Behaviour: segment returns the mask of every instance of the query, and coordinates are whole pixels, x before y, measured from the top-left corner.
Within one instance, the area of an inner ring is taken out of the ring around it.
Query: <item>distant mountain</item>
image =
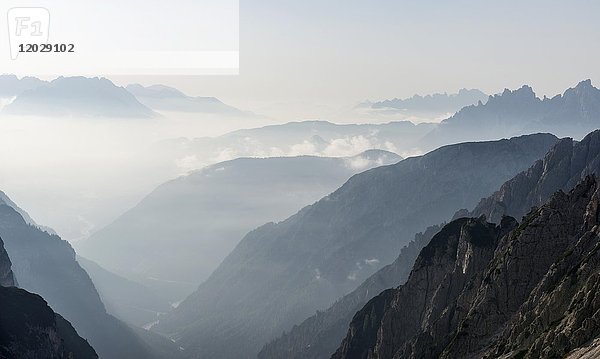
[[[336,124],[324,121],[303,121],[234,131],[224,135],[212,138],[207,137],[192,139],[181,138],[162,142],[153,150],[166,158],[177,158],[182,167],[186,164],[192,166],[200,163],[205,165],[241,157],[272,157],[310,155],[332,157],[343,157],[354,156],[371,149],[379,149],[397,153],[404,157],[421,153],[419,147],[419,140],[434,128],[436,124],[422,124],[416,125],[407,121],[382,124]]]
[[[81,336],[87,339],[101,357],[112,358],[154,358],[153,354],[135,333],[123,323],[106,313],[105,309],[93,284],[86,272],[79,266],[75,259],[75,253],[68,243],[62,240],[58,236],[49,234],[25,222],[22,216],[10,206],[0,203],[0,236],[4,241],[19,287],[42,296],[55,311],[71,322]]]
[[[172,337],[192,356],[217,358],[254,357],[263,345],[312,315],[317,310],[328,308],[338,299],[357,288],[359,284],[382,267],[394,261],[403,246],[407,245],[416,233],[450,218],[457,207],[473,208],[482,196],[488,196],[505,181],[528,167],[558,141],[553,135],[541,134],[491,142],[462,144],[444,147],[423,156],[406,159],[395,165],[379,167],[354,176],[335,192],[278,224],[268,224],[250,232],[204,283],[177,308],[162,318],[155,329]]]
[[[422,139],[422,147],[427,148],[434,148],[440,145],[468,140],[483,140],[495,138],[499,136],[512,136],[526,133],[543,132],[549,132],[561,137],[565,136],[577,138],[581,138],[600,126],[600,90],[594,87],[589,79],[579,83],[576,87],[568,89],[562,95],[558,95],[552,98],[537,98],[531,87],[526,86],[514,91],[506,90],[501,94],[490,97],[486,104],[482,103],[464,108],[455,115],[445,120],[435,129]]]
[[[409,120],[417,123],[424,122],[430,122],[437,123],[453,115],[464,107],[487,101],[488,96],[479,90],[473,89],[462,89],[456,94],[439,93],[423,96],[419,95],[415,95],[409,98],[401,99],[397,98],[374,102],[368,101],[361,103],[350,110],[342,112],[338,116],[343,119],[357,121],[367,121],[372,122],[375,120],[379,122],[386,121],[394,121]]]
[[[598,246],[600,192],[596,177],[587,177],[569,193],[558,192],[545,204],[531,211],[519,225],[512,217],[504,217],[499,225],[487,223],[484,216],[477,219],[460,218],[445,226],[420,253],[408,280],[402,287],[385,291],[373,299],[356,314],[345,339],[332,358],[555,358],[572,357],[573,351],[584,357],[593,357],[598,350],[600,327],[597,320],[600,304],[596,297],[599,289],[600,253]]]
[[[15,97],[21,94],[26,91],[34,89],[46,84],[48,83],[34,77],[27,77],[19,78],[14,75],[0,75],[0,98],[10,98]]]
[[[360,155],[348,158],[302,157],[258,158],[242,158],[213,165],[161,185],[138,204],[111,224],[77,245],[78,253],[98,263],[113,272],[140,282],[158,291],[169,294],[172,301],[179,301],[195,290],[221,262],[247,232],[269,221],[280,221],[337,188],[355,173],[374,167],[398,162],[402,158],[387,151],[368,151]]]
[[[359,287],[336,302],[327,310],[318,312],[304,321],[299,325],[294,326],[290,332],[283,335],[265,346],[258,355],[258,359],[277,359],[281,358],[296,359],[311,359],[328,358],[335,351],[346,334],[349,325],[355,313],[363,307],[369,300],[388,288],[396,287],[403,284],[408,277],[416,259],[422,248],[426,246],[434,235],[438,233],[441,228],[437,226],[431,226],[425,232],[416,234],[415,239],[401,249],[399,257],[392,263],[382,268],[362,283]]]
[[[216,98],[212,97],[191,97],[174,88],[162,85],[154,85],[146,87],[138,84],[131,84],[126,87],[127,91],[134,95],[140,102],[152,109],[158,111],[188,112],[217,114],[240,115],[247,116],[253,114],[242,111],[234,107],[225,104]]]
[[[94,262],[79,256],[76,260],[89,275],[98,291],[102,301],[106,305],[107,312],[128,323],[141,327],[158,319],[158,315],[169,311],[171,307],[167,300],[162,298],[152,290],[140,284],[124,278],[106,270]]]
[[[151,118],[157,116],[154,112],[139,102],[135,97],[122,87],[118,87],[109,80],[102,78],[68,77],[60,77],[50,82],[24,91],[2,110],[2,114],[50,117],[62,117],[66,116],[77,117],[140,118]]]
[[[65,358],[78,358],[87,359],[98,358],[97,354],[87,341],[81,338],[73,328],[70,323],[54,312],[41,297],[15,287],[14,276],[11,269],[11,262],[6,251],[2,240],[0,238],[0,358],[47,358],[52,359]]]
[[[402,99],[395,98],[391,100],[387,100],[371,103],[366,103],[361,106],[367,106],[373,109],[392,109],[402,111],[413,114],[436,113],[442,114],[447,113],[454,113],[466,106],[474,105],[481,101],[484,102],[488,99],[488,95],[477,89],[462,89],[456,94],[439,93],[424,96],[416,95],[410,98]]]

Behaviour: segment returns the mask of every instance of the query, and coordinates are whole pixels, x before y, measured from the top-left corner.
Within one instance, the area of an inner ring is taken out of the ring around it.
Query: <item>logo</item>
[[[11,8],[8,12],[8,28],[11,59],[15,61],[23,50],[24,46],[31,45],[36,45],[47,44],[49,39],[50,21],[50,13],[48,9],[40,7],[32,7],[30,8],[23,7],[19,8]]]

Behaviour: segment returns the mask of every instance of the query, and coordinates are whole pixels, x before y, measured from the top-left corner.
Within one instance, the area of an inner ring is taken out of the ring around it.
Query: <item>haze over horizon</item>
[[[174,86],[193,96],[215,96],[235,106],[274,117],[297,120],[332,117],[358,102],[446,92],[454,93],[463,88],[476,88],[490,94],[499,93],[505,88],[517,88],[524,84],[531,85],[540,96],[553,96],[583,79],[590,78],[597,84],[600,80],[600,70],[596,65],[600,60],[599,36],[600,24],[597,20],[600,9],[600,3],[583,0],[565,2],[536,0],[524,2],[513,0],[492,3],[469,0],[450,2],[422,1],[382,1],[378,2],[309,0],[304,2],[252,0],[240,3],[240,76],[113,78],[119,84],[138,82],[145,84],[160,83]]]

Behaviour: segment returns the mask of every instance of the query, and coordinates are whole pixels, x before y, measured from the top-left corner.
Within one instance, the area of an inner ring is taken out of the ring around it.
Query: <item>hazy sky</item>
[[[482,89],[490,94],[530,83],[538,93],[553,95],[585,78],[590,78],[600,84],[600,2],[591,0],[557,1],[550,0],[508,1],[457,0],[453,1],[302,0],[242,0],[240,9],[241,75],[186,78],[115,79],[120,83],[135,80],[145,83],[162,82],[178,86],[190,94],[216,96],[236,105],[254,110],[279,104],[292,110],[299,108],[298,116],[320,117],[321,106],[340,106],[362,100],[409,96],[415,93],[452,92],[464,87]]]

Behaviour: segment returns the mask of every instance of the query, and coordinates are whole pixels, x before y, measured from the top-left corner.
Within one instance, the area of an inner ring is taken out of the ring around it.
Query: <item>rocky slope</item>
[[[416,235],[414,240],[401,250],[399,255],[393,263],[382,268],[362,283],[358,288],[337,301],[325,311],[319,311],[298,325],[293,327],[291,331],[283,335],[265,346],[258,355],[258,359],[297,358],[310,359],[327,358],[334,352],[345,335],[354,314],[359,310],[372,298],[384,290],[404,284],[410,273],[416,259],[421,250],[441,228],[437,226],[431,226],[425,231]]]
[[[163,292],[171,302],[178,302],[194,291],[217,267],[247,232],[269,221],[281,221],[339,187],[354,174],[370,168],[399,162],[402,158],[390,152],[374,150],[349,158],[334,158],[307,156],[272,158],[244,158],[221,162],[165,183],[154,190],[133,208],[77,246],[78,253],[96,262],[110,271],[143,284],[157,292]]]
[[[254,357],[265,343],[309,317],[317,310],[326,309],[385,265],[393,262],[403,246],[407,245],[416,233],[450,218],[457,207],[473,207],[481,197],[489,195],[505,181],[528,167],[557,141],[552,135],[533,135],[485,143],[468,143],[444,147],[421,157],[410,158],[395,165],[381,167],[356,175],[335,192],[280,223],[266,225],[248,234],[205,283],[176,309],[162,318],[155,330],[171,335],[191,355],[217,358]]]
[[[0,358],[18,358],[29,359],[46,358],[50,359],[59,358],[98,358],[97,354],[87,341],[81,338],[73,328],[70,323],[54,312],[41,297],[15,287],[14,275],[11,270],[11,262],[0,238]]]
[[[512,217],[504,217],[500,225],[488,224],[483,216],[477,219],[462,218],[449,223],[421,252],[406,284],[396,289],[387,290],[372,300],[356,314],[345,339],[332,358],[496,358],[500,357],[545,358],[562,357],[600,336],[600,326],[597,321],[600,303],[596,295],[600,265],[599,216],[600,193],[595,177],[587,177],[568,194],[559,191],[545,204],[529,213],[519,226]]]
[[[0,236],[4,241],[7,252],[12,262],[12,268],[20,287],[28,291],[42,296],[55,311],[63,316],[71,323],[82,337],[88,340],[102,358],[151,358],[155,356],[132,330],[123,323],[108,314],[90,278],[75,260],[75,253],[68,243],[57,236],[49,234],[27,223],[15,209],[5,204],[0,204]]]

